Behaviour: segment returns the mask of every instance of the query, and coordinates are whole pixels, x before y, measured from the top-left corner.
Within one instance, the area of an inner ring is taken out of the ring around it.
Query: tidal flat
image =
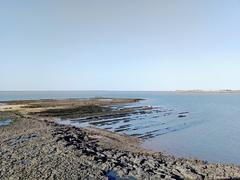
[[[123,126],[113,131],[97,128],[93,125],[99,124],[106,127],[113,126],[115,122],[126,117],[133,116],[141,117],[163,110],[152,106],[142,106],[136,107],[130,105],[144,99],[122,99],[100,98],[93,98],[91,99],[37,100],[9,101],[1,102],[0,111],[1,119],[10,119],[14,121],[6,126],[0,126],[0,179],[227,179],[240,178],[240,167],[236,165],[231,164],[209,163],[205,161],[195,159],[174,157],[160,152],[147,150],[140,146],[145,139],[154,134],[153,132],[148,132],[136,134],[130,136],[120,133],[127,130],[129,126]],[[92,125],[84,127],[80,126],[73,126],[78,121]],[[188,112],[181,112],[177,115],[182,118],[188,114]],[[172,113],[170,110],[162,113]]]

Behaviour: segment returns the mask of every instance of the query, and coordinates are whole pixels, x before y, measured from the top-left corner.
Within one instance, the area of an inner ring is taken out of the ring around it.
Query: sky
[[[198,89],[212,90],[219,89],[240,89],[240,0],[234,0],[113,0],[43,0],[39,1],[31,0],[0,0],[0,90],[107,90],[152,91]]]

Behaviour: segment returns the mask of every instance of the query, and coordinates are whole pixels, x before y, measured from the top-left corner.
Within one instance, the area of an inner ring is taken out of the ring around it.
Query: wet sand
[[[112,111],[111,106],[119,104],[133,103],[139,101],[139,99],[87,99],[81,100],[73,99],[59,101],[53,100],[29,101],[20,101],[4,102],[8,104],[0,106],[0,113],[1,119],[9,118],[15,121],[11,125],[0,127],[0,179],[99,179],[118,178],[122,177],[131,179],[218,179],[223,178],[227,179],[240,177],[240,167],[234,165],[212,164],[199,160],[183,158],[178,158],[160,153],[142,149],[139,145],[143,139],[128,136],[95,128],[79,128],[67,125],[58,124],[56,120],[60,118],[70,118],[103,117],[110,114],[110,116],[119,116],[134,113],[134,109]]]

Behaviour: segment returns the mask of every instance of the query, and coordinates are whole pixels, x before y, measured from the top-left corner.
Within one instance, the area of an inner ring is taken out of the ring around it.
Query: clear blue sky
[[[236,0],[125,0],[64,0],[41,0],[37,1],[31,0],[0,0],[0,90],[164,90],[187,89],[222,89],[227,88],[240,89],[240,1]]]

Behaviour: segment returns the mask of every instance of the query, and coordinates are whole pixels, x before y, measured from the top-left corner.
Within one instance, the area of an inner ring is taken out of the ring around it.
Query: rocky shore
[[[107,106],[120,103],[130,103],[130,100],[109,102],[103,100],[91,101],[73,101],[53,102],[49,100],[49,102],[34,102],[10,103],[0,108],[0,113],[1,119],[8,118],[12,119],[13,123],[7,126],[0,127],[0,179],[235,179],[240,178],[240,167],[235,165],[212,164],[203,161],[184,158],[178,158],[171,156],[165,155],[159,152],[153,152],[139,148],[141,139],[94,128],[79,128],[71,126],[57,124],[55,120],[58,110],[52,111],[53,107],[56,109],[74,109],[78,108],[77,114],[92,114],[86,106],[100,106],[92,109],[94,115],[99,115],[109,110]],[[50,112],[51,116],[46,116],[46,112]],[[53,116],[52,112],[56,113]]]

